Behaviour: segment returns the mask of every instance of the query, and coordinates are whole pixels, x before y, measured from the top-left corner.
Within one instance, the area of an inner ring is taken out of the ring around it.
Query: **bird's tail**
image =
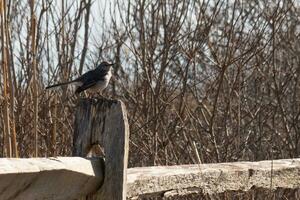
[[[60,86],[65,85],[72,83],[77,82],[76,80],[71,80],[73,81],[63,82],[65,83],[60,83],[52,85],[46,87],[45,89],[50,89],[51,88]]]

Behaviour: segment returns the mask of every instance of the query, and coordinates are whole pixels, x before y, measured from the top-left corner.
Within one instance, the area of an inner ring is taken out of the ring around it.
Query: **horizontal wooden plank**
[[[99,189],[100,185],[103,180],[103,160],[99,159],[87,159],[76,157],[59,157],[55,158],[32,158],[28,159],[0,158],[0,200],[7,200],[11,199],[18,200],[35,200],[45,199],[66,200],[75,199],[86,195]]]
[[[127,170],[127,197],[130,199],[135,199],[138,197],[159,195],[165,197],[179,196],[192,193],[216,194],[228,191],[247,191],[254,187],[270,189],[280,188],[278,187],[295,189],[296,188],[300,188],[300,159],[286,159],[284,160],[274,160],[273,164],[272,179],[272,187],[271,184],[271,161],[249,162],[222,163],[216,164],[189,165],[171,166],[147,167],[131,168]]]
[[[271,188],[271,161],[262,161],[258,162],[245,162],[191,165],[147,167],[131,168],[127,170],[127,199],[136,199],[137,197],[152,196],[175,197],[193,193],[216,194],[229,191],[247,191],[254,187],[267,189]],[[7,159],[5,158],[0,158],[0,200],[6,200],[10,199],[19,200],[49,199],[62,200],[76,199],[89,194],[98,190],[103,180],[103,173],[104,161],[101,159],[87,159],[76,157],[60,157],[56,158]],[[273,164],[272,189],[279,188],[286,188],[295,189],[300,188],[300,159],[287,159],[285,160],[274,160]]]

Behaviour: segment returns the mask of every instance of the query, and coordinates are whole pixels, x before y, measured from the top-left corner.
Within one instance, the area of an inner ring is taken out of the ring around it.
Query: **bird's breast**
[[[110,80],[112,76],[111,72],[109,71],[103,78],[103,80],[98,81],[95,85],[88,89],[88,91],[94,93],[98,92],[102,92],[102,90],[103,90],[107,87]]]
[[[104,79],[108,81],[109,83],[109,81],[112,76],[111,70],[110,72],[109,70],[107,74],[106,74]]]

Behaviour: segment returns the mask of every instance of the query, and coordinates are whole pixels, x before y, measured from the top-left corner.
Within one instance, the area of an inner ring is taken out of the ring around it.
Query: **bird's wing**
[[[86,82],[90,82],[92,80],[103,80],[105,76],[107,73],[106,71],[98,70],[91,70],[93,71],[89,71],[85,73],[76,79],[76,81],[79,81],[84,83]]]
[[[78,87],[75,92],[77,94],[93,86],[97,84],[97,81],[95,80],[90,80],[89,82],[85,82],[83,85]]]
[[[105,79],[105,75],[106,76],[108,72],[105,70],[99,70],[97,69],[90,71],[84,74],[76,80],[83,83],[83,85],[82,85],[76,89],[75,93],[77,93],[77,94],[97,84],[97,82],[106,80]]]

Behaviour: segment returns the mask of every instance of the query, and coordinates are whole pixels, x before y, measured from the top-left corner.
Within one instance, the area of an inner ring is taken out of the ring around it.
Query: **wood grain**
[[[101,160],[95,158],[91,159],[87,159],[76,157],[59,157],[55,158],[37,158],[23,159],[9,158],[11,159],[3,158],[0,159],[0,200],[39,200],[44,199],[67,200],[78,198],[96,191],[103,180],[103,165]]]
[[[156,197],[157,196],[167,198],[187,195],[192,193],[196,193],[212,195],[233,191],[249,191],[250,189],[257,188],[269,190],[270,189],[274,190],[278,188],[291,189],[300,189],[300,178],[299,174],[300,170],[300,159],[286,159],[284,160],[274,160],[273,164],[272,187],[271,186],[271,161],[247,162],[220,163],[214,164],[190,165],[167,166],[147,167],[132,168],[128,169],[127,184],[128,189],[127,198],[130,199],[139,199],[146,196]]]
[[[271,186],[271,161],[208,164],[196,165],[160,166],[131,168],[127,170],[127,199],[142,199],[145,197],[161,197],[168,199],[185,196],[190,194],[211,195],[215,195],[227,192],[232,192],[237,194],[243,191],[252,191],[256,194],[268,191],[270,192],[280,189],[286,189],[292,191],[299,191],[300,185],[300,159],[288,159],[284,160],[274,160],[273,166],[272,189]],[[96,193],[104,179],[103,175],[104,167],[103,159],[93,158],[88,159],[76,157],[59,157],[57,158],[32,158],[28,159],[4,158],[0,158],[0,200],[7,200],[11,199],[18,200],[51,199],[60,200],[81,199],[79,200],[94,199],[117,199],[124,198],[125,189],[124,185],[119,184],[120,181],[124,184],[126,177],[118,179],[111,175],[112,180],[105,180],[110,189],[103,186],[96,195],[88,195]],[[116,171],[116,175],[122,173]],[[117,189],[123,186],[122,190]]]
[[[88,155],[95,145],[100,145],[104,151],[105,157],[105,167],[104,182],[102,186],[96,194],[89,197],[89,199],[114,200],[126,200],[126,174],[128,158],[128,152],[129,130],[126,110],[124,105],[121,101],[104,99],[83,99],[79,102],[76,114],[74,140],[74,148],[73,155],[84,157]]]

